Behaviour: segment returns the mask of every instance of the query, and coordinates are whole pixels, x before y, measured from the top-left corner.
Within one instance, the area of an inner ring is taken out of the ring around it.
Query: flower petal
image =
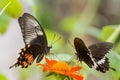
[[[74,74],[70,74],[68,75],[77,79],[75,80],[83,80],[83,76],[81,75]]]
[[[50,60],[47,58],[45,58],[46,61],[49,66],[51,66],[57,62],[56,60]]]
[[[48,64],[37,64],[37,66],[42,66],[43,68],[43,72],[48,71],[50,71],[56,73],[62,74],[68,76],[70,76],[76,79],[77,80],[83,80],[83,76],[82,75],[78,75],[76,71],[80,70],[82,67],[78,66],[72,68],[65,62],[59,62],[55,60],[50,60],[47,58],[45,58],[47,63]]]
[[[50,68],[46,66],[46,67],[43,68],[43,72],[47,71],[48,70],[52,70]]]
[[[43,67],[47,65],[43,64],[37,64],[37,66],[43,66]]]
[[[83,67],[78,66],[74,67],[69,71],[74,72],[79,70]]]
[[[37,64],[37,66],[43,66],[43,71],[44,73],[47,69],[48,70],[49,67],[47,65],[43,64]]]

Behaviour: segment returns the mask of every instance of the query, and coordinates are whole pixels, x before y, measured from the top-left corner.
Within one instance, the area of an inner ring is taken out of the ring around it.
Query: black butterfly
[[[19,22],[23,37],[23,39],[25,43],[25,48],[21,49],[20,55],[17,62],[12,66],[9,68],[12,68],[13,66],[18,67],[16,66],[21,66],[22,68],[26,68],[33,63],[36,57],[37,57],[36,63],[37,61],[37,63],[39,62],[43,59],[44,55],[48,54],[50,50],[51,47],[48,46],[47,39],[44,31],[42,27],[38,21],[31,15],[27,13],[25,13],[21,16],[23,17],[19,17],[18,22]]]
[[[106,55],[110,50],[111,49],[113,48],[113,43],[107,42],[100,43],[91,45],[92,46],[87,47],[83,41],[79,38],[76,37],[74,40],[74,45],[76,50],[76,54],[79,60],[80,61],[84,61],[90,68],[95,67],[95,69],[99,71],[104,73],[110,69],[108,68],[112,68],[109,66],[109,61],[107,57],[106,56]]]

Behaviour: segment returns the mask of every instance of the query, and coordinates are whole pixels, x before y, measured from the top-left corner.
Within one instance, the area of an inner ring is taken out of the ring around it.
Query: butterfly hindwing
[[[109,70],[110,66],[109,65],[109,61],[107,57],[102,58],[101,60],[99,60],[96,62],[98,66],[96,67],[96,71],[97,70],[104,73]],[[99,62],[100,61],[102,62]]]
[[[33,63],[35,59],[39,53],[42,53],[42,48],[40,49],[41,48],[37,45],[26,45],[26,47],[20,50],[22,51],[19,53],[21,55],[18,57],[18,61],[15,63],[14,67],[15,65],[15,67],[20,66],[23,68],[26,68]],[[12,68],[13,66],[9,67]]]
[[[94,60],[98,66],[97,68],[96,66],[96,69],[104,73],[105,72],[109,70],[109,61],[107,57],[106,56],[107,52],[108,54],[109,52],[113,47],[113,43],[108,42],[104,42],[102,43],[94,44],[88,47],[90,50]]]

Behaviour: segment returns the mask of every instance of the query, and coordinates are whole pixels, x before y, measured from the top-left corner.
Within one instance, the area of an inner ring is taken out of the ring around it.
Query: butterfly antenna
[[[58,38],[59,39],[54,40],[52,44],[53,45],[62,38],[61,37],[60,35]]]
[[[56,36],[56,34],[54,34],[52,40],[51,39],[51,44],[50,44],[52,47],[52,44]]]
[[[55,41],[56,35],[55,33],[54,35],[51,42],[51,46],[55,44],[55,43],[61,39],[61,36],[57,39]]]

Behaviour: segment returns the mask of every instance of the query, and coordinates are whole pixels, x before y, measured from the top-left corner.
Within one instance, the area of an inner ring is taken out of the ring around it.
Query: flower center
[[[55,70],[63,71],[66,72],[70,71],[71,68],[70,68],[66,62],[58,62],[52,66]]]

